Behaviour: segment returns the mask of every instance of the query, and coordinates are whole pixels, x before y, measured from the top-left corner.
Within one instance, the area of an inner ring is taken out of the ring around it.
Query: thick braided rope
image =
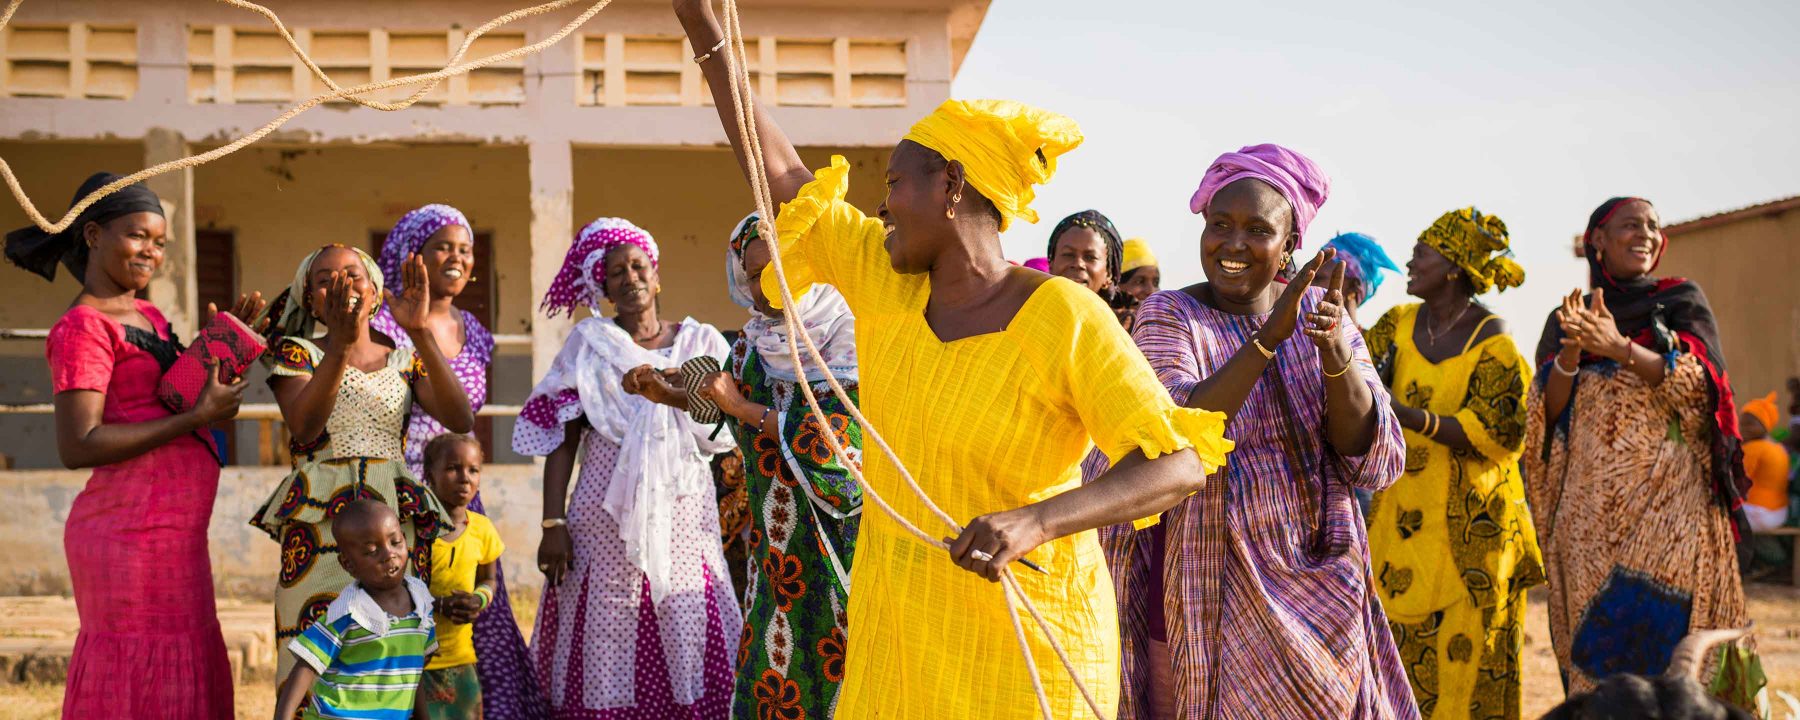
[[[790,356],[797,367],[806,367],[795,338],[804,342],[812,361],[822,367],[827,364],[809,334],[803,333],[793,309],[796,301],[787,280],[776,235],[769,220],[775,216],[771,194],[745,68],[747,57],[737,11],[737,0],[722,0],[725,13],[724,32],[728,50],[725,57],[737,123],[749,162],[745,162],[759,216],[759,234],[770,239],[771,261],[781,294]],[[1065,650],[1056,639],[1048,623],[1024,591],[1009,567],[1000,569],[1004,593],[1015,634],[1045,718],[1053,716],[1014,602],[1015,596],[1033,617],[1096,717],[1104,717],[1097,702],[1076,671]],[[826,373],[825,378],[833,393],[862,426],[867,437],[874,440],[918,498],[956,534],[963,529],[927,495],[882,436],[864,416],[832,374]],[[867,497],[908,532],[931,546],[947,549],[947,544],[928,534],[893,509],[863,477],[860,465],[850,458],[833,433],[821,433],[836,458],[853,473]],[[829,423],[808,382],[798,383],[816,423],[829,428]]]
[[[354,97],[393,87],[438,81],[497,63],[539,52],[559,42],[610,4],[612,0],[596,0],[593,5],[553,34],[538,42],[464,63],[454,62],[436,71],[332,90],[315,96],[294,106],[262,127],[228,144],[206,152],[155,165],[119,179],[94,191],[71,207],[59,221],[52,223],[32,203],[8,164],[0,158],[0,175],[32,222],[46,232],[55,233],[67,228],[81,213],[100,199],[130,185],[168,172],[197,166],[232,153],[265,137],[305,111],[328,101]],[[545,13],[573,4],[580,0],[556,0],[548,3],[515,11],[482,26],[481,32],[521,18]],[[23,0],[12,0],[0,20],[1,30]],[[236,0],[222,0],[240,6],[250,5]],[[335,84],[321,73],[321,77],[330,85]],[[388,106],[398,110],[407,105]]]

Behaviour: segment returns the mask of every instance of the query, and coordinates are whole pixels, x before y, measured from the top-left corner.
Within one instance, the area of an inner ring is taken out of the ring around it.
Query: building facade
[[[690,316],[732,330],[744,316],[727,298],[723,274],[724,236],[753,205],[685,40],[664,0],[618,0],[563,41],[535,55],[448,79],[407,110],[387,113],[338,100],[304,113],[264,140],[214,162],[152,179],[172,221],[168,260],[148,293],[183,336],[191,335],[206,304],[258,289],[269,296],[286,286],[300,257],[332,241],[374,248],[400,214],[431,201],[456,205],[468,215],[477,234],[477,281],[460,301],[500,336],[491,403],[517,402],[559,349],[571,323],[542,318],[535,305],[559,267],[574,230],[599,215],[625,216],[652,233],[662,246],[663,303],[668,317]],[[229,5],[171,0],[26,2],[0,37],[0,152],[46,217],[59,218],[83,177],[100,170],[123,173],[224,145],[328,87],[298,60],[267,18]],[[755,90],[815,167],[837,152],[855,165],[851,201],[871,210],[878,201],[887,152],[912,122],[948,97],[952,78],[984,17],[988,0],[777,0],[748,6],[742,20]],[[339,87],[427,72],[442,67],[474,28],[523,4],[490,0],[308,1],[277,8],[298,43]],[[51,286],[15,268],[0,268],[0,329],[45,330],[67,308],[80,286],[64,274]],[[49,403],[41,338],[0,340],[0,404]],[[0,451],[20,467],[54,466],[54,440],[47,414],[0,413]],[[522,19],[477,38],[465,59],[492,55],[549,37],[585,7]],[[487,429],[497,460],[509,460],[510,418],[495,417]],[[25,213],[9,199],[0,203],[0,228],[27,225]],[[269,443],[239,422],[237,459],[246,463],[246,443]],[[372,98],[395,102],[416,89],[402,86]],[[255,378],[250,403],[271,400]]]
[[[1800,377],[1800,280],[1800,195],[1666,226],[1668,244],[1658,274],[1687,277],[1698,283],[1707,296],[1717,320],[1734,392],[1740,403],[1774,391],[1780,393],[1779,407],[1788,407],[1787,378]]]

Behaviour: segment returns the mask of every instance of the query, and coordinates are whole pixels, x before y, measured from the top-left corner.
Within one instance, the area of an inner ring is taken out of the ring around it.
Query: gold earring
[[[1286,252],[1283,256],[1283,260],[1282,262],[1283,266],[1290,264],[1291,262],[1292,252]]]
[[[951,205],[946,208],[946,219],[952,219],[956,218],[954,204]]]

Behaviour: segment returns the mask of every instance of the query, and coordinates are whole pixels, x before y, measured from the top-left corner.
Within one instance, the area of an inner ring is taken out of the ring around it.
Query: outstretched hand
[[[1260,331],[1261,339],[1273,349],[1273,345],[1281,343],[1293,334],[1299,322],[1299,309],[1301,300],[1323,264],[1335,256],[1335,248],[1326,248],[1305,265],[1299,271],[1288,283],[1273,305],[1269,318]]]
[[[392,317],[401,328],[409,332],[424,330],[430,309],[430,290],[423,258],[414,253],[402,266],[401,291],[398,296],[389,291],[386,299]]]

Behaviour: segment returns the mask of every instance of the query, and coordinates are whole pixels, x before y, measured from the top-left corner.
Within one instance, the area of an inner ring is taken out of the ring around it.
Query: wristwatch
[[[566,526],[567,523],[566,518],[549,518],[542,520],[541,525],[543,529],[548,529]]]

